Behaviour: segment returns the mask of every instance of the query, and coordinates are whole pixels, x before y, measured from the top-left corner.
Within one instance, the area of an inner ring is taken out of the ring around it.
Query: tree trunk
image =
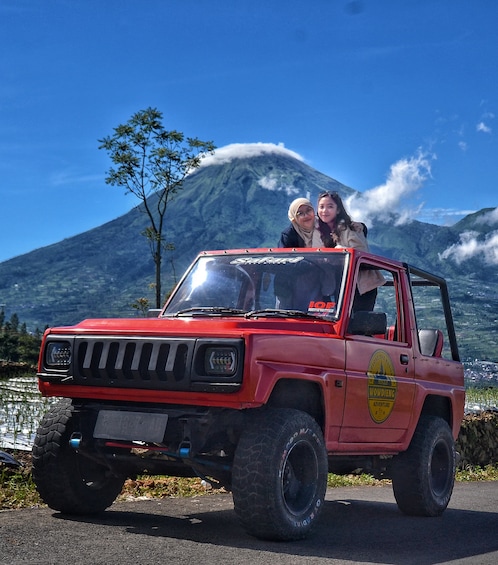
[[[161,253],[160,244],[159,242],[156,251],[154,255],[154,259],[156,272],[156,279],[155,283],[156,291],[156,303],[155,308],[162,308],[161,289]]]

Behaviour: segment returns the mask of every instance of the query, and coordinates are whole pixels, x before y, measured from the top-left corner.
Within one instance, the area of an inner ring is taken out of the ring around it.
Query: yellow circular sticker
[[[371,358],[369,365],[367,374],[368,378],[368,403],[370,415],[375,422],[380,424],[388,418],[392,411],[395,402],[397,390],[397,382],[395,378],[394,366],[390,357],[385,351],[377,350]]]

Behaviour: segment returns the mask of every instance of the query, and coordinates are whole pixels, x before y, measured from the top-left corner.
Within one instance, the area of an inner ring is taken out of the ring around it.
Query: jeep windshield
[[[225,254],[221,255],[213,254],[200,255],[175,290],[161,316],[190,316],[300,317],[304,318],[315,317],[337,319],[342,302],[346,269],[348,262],[349,254],[343,251],[319,252],[290,252],[272,251],[256,253]]]

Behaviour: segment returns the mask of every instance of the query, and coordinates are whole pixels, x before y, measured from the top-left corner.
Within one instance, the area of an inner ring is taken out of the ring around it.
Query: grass
[[[127,480],[118,500],[125,500],[141,498],[150,498],[187,497],[213,494],[220,491],[211,488],[199,479],[189,479],[173,477],[151,476],[142,476],[134,480]],[[11,451],[12,455],[25,465],[20,469],[11,469],[0,464],[0,510],[15,509],[43,505],[34,485],[31,474],[31,455],[29,451]],[[15,411],[16,422],[11,425],[16,429],[26,428],[28,422],[37,421],[38,417],[28,414],[29,406],[35,405],[37,410],[44,411],[47,407],[31,402],[34,392],[23,384],[17,391],[10,385],[16,395],[23,391],[21,408]],[[347,486],[371,486],[389,484],[388,480],[377,480],[369,475],[341,475],[329,474],[327,485],[331,488]],[[456,480],[460,482],[477,481],[498,481],[498,463],[484,467],[468,467],[457,471]],[[498,406],[498,387],[467,388],[467,406],[476,405],[489,407]],[[11,402],[20,400],[17,395]]]
[[[457,482],[485,481],[498,481],[498,464],[494,465],[488,465],[484,467],[467,467],[464,469],[457,471],[456,478]]]
[[[160,499],[172,497],[189,497],[201,495],[210,495],[220,492],[211,488],[199,479],[156,476],[141,476],[136,479],[130,479],[126,481],[118,500],[123,501],[133,499]],[[13,456],[24,463],[24,467],[18,470],[0,466],[0,510],[18,509],[44,505],[37,492],[31,476],[29,452],[12,452]],[[390,484],[390,480],[378,480],[367,474],[355,475],[341,475],[329,474],[328,481],[328,487],[333,488],[348,486],[377,486]],[[456,480],[460,482],[479,481],[498,481],[498,464],[484,467],[467,468],[457,471]]]
[[[490,386],[488,387],[470,387],[466,389],[466,404],[468,407],[477,406],[483,409],[496,409],[498,406],[498,387],[494,386]]]
[[[15,509],[37,506],[43,504],[37,492],[30,473],[14,472],[5,469],[0,472],[0,510]]]

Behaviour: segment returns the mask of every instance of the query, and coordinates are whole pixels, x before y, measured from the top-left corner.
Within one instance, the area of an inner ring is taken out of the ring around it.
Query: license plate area
[[[131,441],[139,441],[157,443],[162,443],[163,441],[168,419],[168,415],[151,413],[109,410],[100,410],[97,419],[93,434],[94,438],[101,439]]]

